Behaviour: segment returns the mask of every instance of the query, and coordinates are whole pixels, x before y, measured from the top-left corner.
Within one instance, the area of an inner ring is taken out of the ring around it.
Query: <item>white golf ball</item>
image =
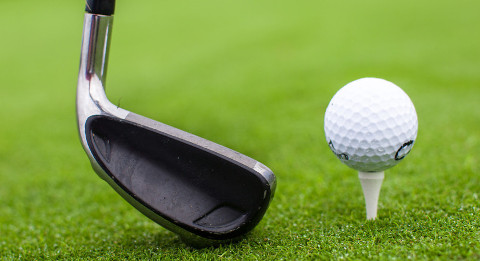
[[[339,90],[334,96],[326,109],[324,127],[326,139],[331,149],[342,162],[353,169],[366,172],[382,171],[394,166],[409,153],[413,146],[417,135],[418,125],[417,115],[413,103],[403,90],[391,82],[376,78],[362,78],[348,84]]]

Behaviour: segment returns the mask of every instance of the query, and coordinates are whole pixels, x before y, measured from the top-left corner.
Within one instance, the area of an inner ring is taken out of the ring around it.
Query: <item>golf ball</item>
[[[354,169],[365,172],[382,171],[394,166],[408,154],[413,146],[417,135],[418,125],[417,115],[413,103],[405,92],[396,85],[386,80],[375,78],[363,78],[349,83],[338,91],[331,100],[326,110],[324,122],[324,128],[327,142],[335,155],[345,164]]]

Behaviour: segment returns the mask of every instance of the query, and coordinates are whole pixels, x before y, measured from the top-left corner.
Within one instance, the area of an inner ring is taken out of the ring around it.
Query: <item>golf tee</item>
[[[379,196],[381,187],[384,177],[384,171],[378,172],[361,172],[360,170],[358,175],[361,183],[365,199],[366,207],[366,216],[367,220],[374,220],[377,215],[377,209]]]

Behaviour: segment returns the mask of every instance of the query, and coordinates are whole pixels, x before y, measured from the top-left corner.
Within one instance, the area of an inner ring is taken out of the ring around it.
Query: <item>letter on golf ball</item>
[[[409,153],[413,146],[417,135],[418,125],[417,115],[413,103],[403,90],[391,82],[376,78],[362,78],[346,85],[337,92],[330,102],[326,110],[324,126],[326,139],[331,149],[343,163],[354,169],[365,172],[385,170],[395,165]]]

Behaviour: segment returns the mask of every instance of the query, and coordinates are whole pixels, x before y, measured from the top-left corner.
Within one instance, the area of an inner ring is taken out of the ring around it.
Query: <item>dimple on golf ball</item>
[[[386,80],[375,78],[362,78],[348,84],[339,90],[334,96],[327,107],[325,115],[324,128],[327,142],[334,153],[344,164],[359,171],[368,172],[382,171],[394,166],[408,154],[412,148],[417,135],[418,125],[417,115],[413,103],[405,92],[396,85]]]

